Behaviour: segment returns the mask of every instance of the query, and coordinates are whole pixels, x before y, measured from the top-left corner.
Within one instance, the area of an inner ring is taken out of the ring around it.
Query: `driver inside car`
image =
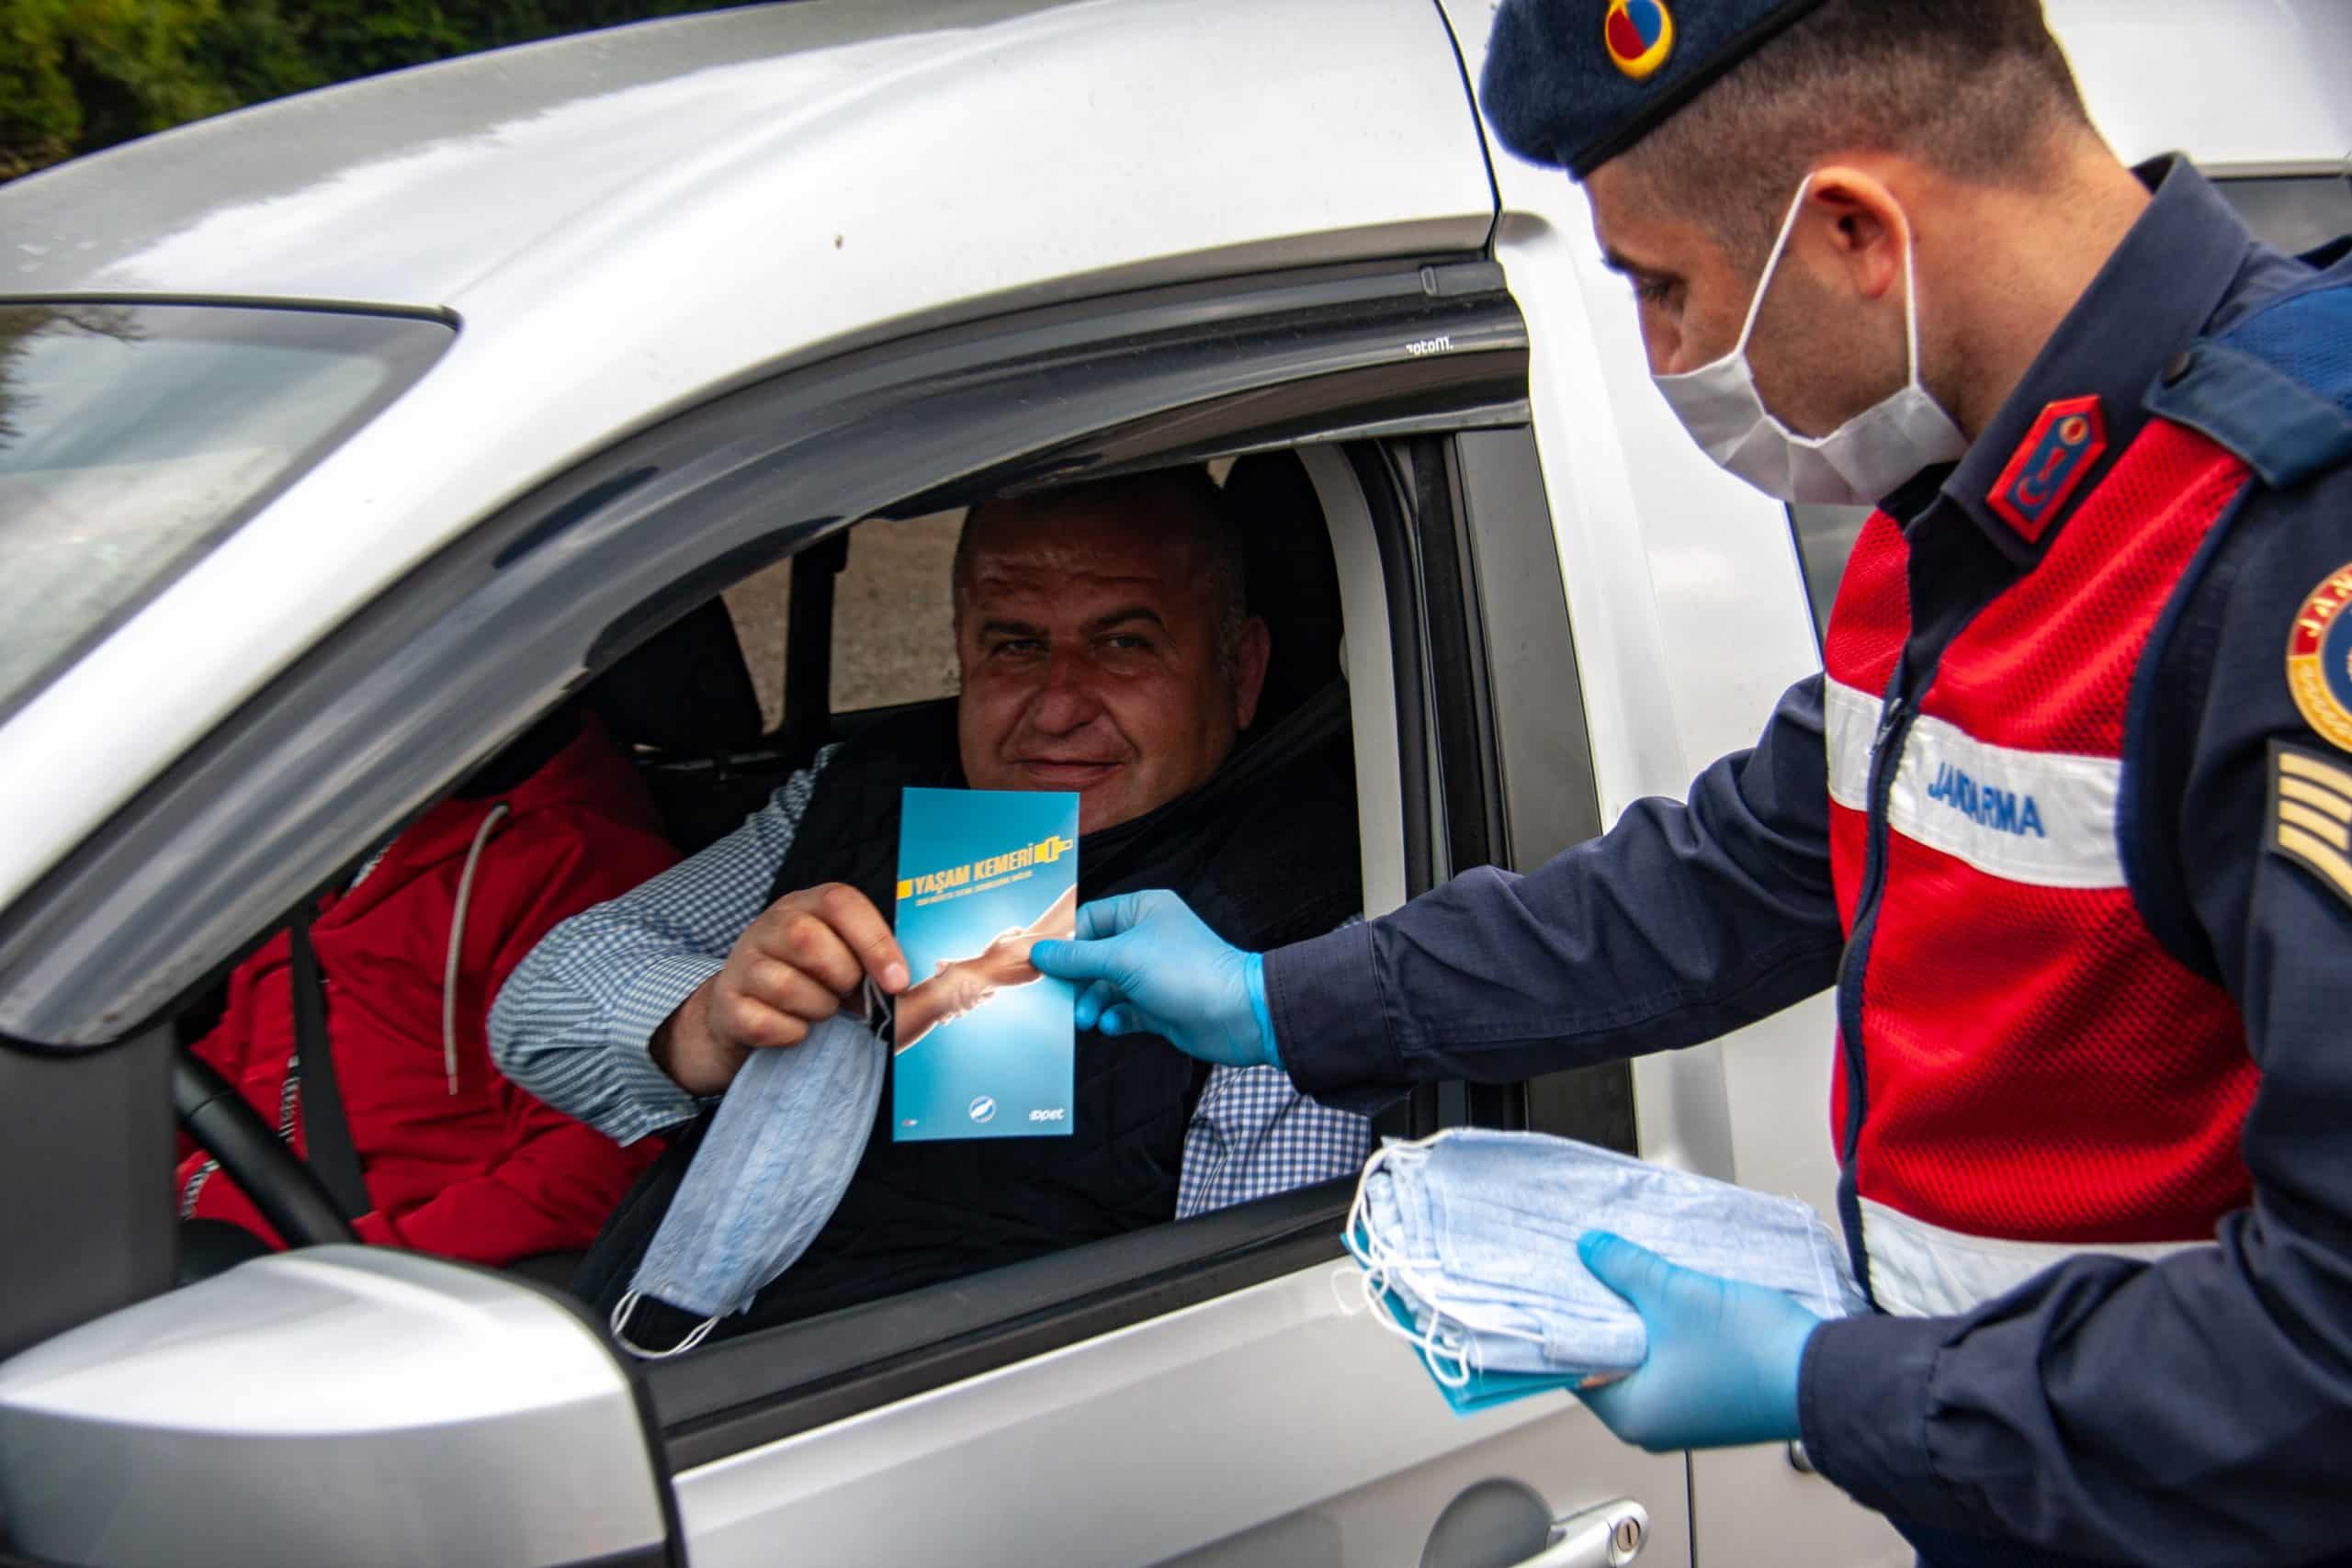
[[[1319,934],[1355,917],[1361,903],[1351,743],[1339,690],[1252,731],[1272,649],[1265,622],[1247,613],[1241,545],[1218,488],[1197,468],[1106,480],[975,507],[959,539],[953,579],[959,696],[885,719],[822,752],[733,834],[646,886],[564,924],[518,968],[492,1013],[492,1048],[503,1069],[534,1092],[625,1143],[685,1126],[594,1249],[577,1291],[609,1310],[668,1207],[718,1098],[754,1051],[793,1048],[871,982],[897,997],[915,984],[889,929],[900,792],[906,786],[1069,790],[1080,797],[1080,897],[1165,885],[1197,889],[1220,931]],[[1354,1171],[1371,1146],[1368,1122],[1303,1100],[1278,1071],[1194,1068],[1172,1052],[1081,1032],[1069,1137],[893,1143],[885,1093],[848,1194],[800,1259],[718,1335],[790,1320]]]
[[[489,1000],[525,955],[560,921],[670,866],[677,858],[631,765],[594,718],[567,706],[526,732],[371,857],[354,878],[311,910],[310,941],[321,972],[335,1081],[369,1205],[352,1221],[361,1240],[496,1266],[543,1254],[579,1253],[657,1151],[646,1145],[627,1148],[534,1098],[492,1066],[484,1027]],[[289,934],[281,931],[231,972],[224,1015],[191,1049],[219,1071],[300,1155],[309,1149]],[[279,1238],[231,1176],[183,1135],[177,1182],[180,1218],[198,1223],[208,1251],[230,1257],[278,1245]]]

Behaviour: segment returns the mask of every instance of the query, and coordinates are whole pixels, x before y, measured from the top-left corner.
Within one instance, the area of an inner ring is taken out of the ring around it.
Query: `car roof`
[[[838,240],[849,265],[872,265],[853,214],[792,200],[817,162],[858,164],[872,197],[944,209],[970,165],[944,144],[1001,144],[1010,159],[1044,130],[1097,138],[1106,164],[1149,155],[1158,174],[1187,156],[1184,118],[1213,112],[1231,129],[1261,121],[1260,152],[1278,164],[1296,126],[1279,108],[1311,97],[1294,73],[1249,53],[1271,29],[1303,46],[1318,5],[1273,5],[1266,27],[1236,30],[1229,55],[1207,28],[1191,54],[1216,59],[1221,91],[1181,112],[1182,61],[1159,50],[1159,73],[1121,57],[1123,39],[1147,47],[1155,19],[1133,1],[1057,6],[1038,0],[804,0],[613,28],[389,73],[230,113],[56,167],[0,190],[0,220],[16,252],[0,292],[249,296],[480,309],[556,287],[586,258],[608,264],[655,231],[697,233],[724,253],[772,245],[775,284],[800,282],[803,245]],[[1444,47],[1430,6],[1390,2],[1357,19],[1387,46]],[[1166,124],[1103,127],[1097,95],[1147,89],[1158,75]],[[1390,107],[1408,125],[1419,107],[1408,96]]]
[[[495,508],[622,436],[756,377],[925,326],[1012,308],[1306,265],[1466,254],[1483,247],[1495,214],[1483,143],[1446,23],[1431,0],[803,0],[608,30],[390,74],[205,121],[0,187],[0,297],[251,298],[431,309],[459,323],[452,346],[413,386],[0,727],[0,779],[41,782],[0,789],[0,904],[330,627]]]

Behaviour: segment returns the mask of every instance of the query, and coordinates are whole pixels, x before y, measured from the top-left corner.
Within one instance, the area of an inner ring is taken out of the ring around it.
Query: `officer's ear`
[[[1829,265],[1844,274],[1860,297],[1870,301],[1900,290],[1905,246],[1911,243],[1911,231],[1901,205],[1879,177],[1851,165],[1830,165],[1815,171],[1808,187],[1799,228],[1812,233],[1817,256],[1826,248]]]

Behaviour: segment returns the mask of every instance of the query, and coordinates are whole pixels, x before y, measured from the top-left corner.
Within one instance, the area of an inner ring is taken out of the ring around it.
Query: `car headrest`
[[[761,738],[762,721],[758,699],[725,602],[714,596],[629,652],[589,685],[583,698],[617,743],[674,753],[698,754],[752,744]]]
[[[1295,452],[1275,450],[1238,458],[1223,486],[1227,506],[1242,536],[1250,609],[1268,625],[1272,652],[1253,731],[1269,728],[1340,677],[1340,642],[1342,622],[1337,570],[1321,506],[1303,463]]]

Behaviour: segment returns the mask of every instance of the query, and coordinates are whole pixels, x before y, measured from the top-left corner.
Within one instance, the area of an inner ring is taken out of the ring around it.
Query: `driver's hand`
[[[650,1047],[655,1062],[688,1092],[705,1096],[723,1091],[754,1049],[798,1044],[815,1025],[845,1007],[867,976],[886,994],[897,995],[909,986],[908,964],[888,925],[866,896],[843,884],[828,884],[787,895],[772,905],[739,937],[722,970],[696,990],[656,1032]]]

